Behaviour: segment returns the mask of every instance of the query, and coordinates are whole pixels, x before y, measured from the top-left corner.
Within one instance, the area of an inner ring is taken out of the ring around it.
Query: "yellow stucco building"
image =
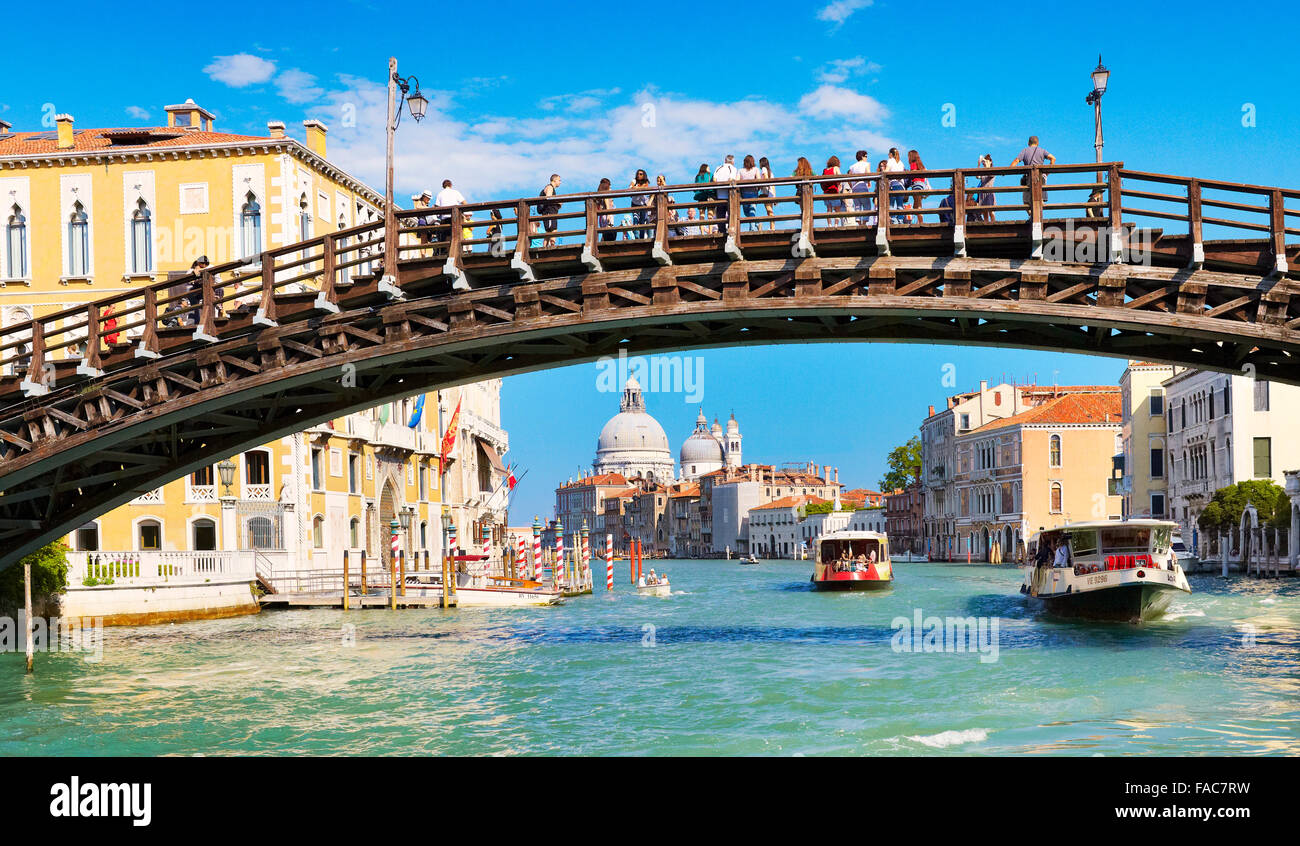
[[[185,273],[200,255],[217,265],[336,230],[381,218],[383,196],[326,159],[327,127],[318,121],[303,121],[304,141],[287,136],[283,123],[270,122],[264,137],[217,131],[213,114],[189,100],[166,108],[166,127],[79,128],[71,115],[59,115],[42,131],[18,131],[0,121],[0,319],[6,326]],[[194,552],[214,553],[205,560],[226,566],[218,553],[248,552],[269,569],[288,571],[339,567],[342,549],[378,554],[389,549],[389,524],[405,512],[409,520],[401,540],[407,556],[442,555],[438,461],[441,428],[464,396],[459,438],[449,464],[462,546],[486,524],[498,535],[504,525],[504,497],[498,495],[508,441],[499,421],[500,381],[495,380],[427,395],[418,413],[414,397],[339,419],[235,457],[236,471],[227,491],[216,465],[151,491],[75,531],[68,541],[78,553],[136,552],[168,571],[196,567]],[[93,556],[73,554],[73,581],[84,579]]]

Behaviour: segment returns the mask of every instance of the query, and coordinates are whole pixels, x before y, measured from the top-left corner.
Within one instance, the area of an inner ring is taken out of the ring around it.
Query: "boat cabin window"
[[[844,558],[847,552],[847,558],[855,559],[860,555],[869,558],[874,551],[876,560],[883,560],[885,551],[881,542],[875,539],[853,539],[851,540],[830,540],[822,543],[822,563],[828,564]]]
[[[1095,556],[1098,551],[1098,532],[1094,530],[1076,530],[1070,532],[1071,550],[1074,557],[1086,557]]]
[[[1148,552],[1151,539],[1151,529],[1147,527],[1123,526],[1104,530],[1102,540],[1106,554],[1135,554]]]

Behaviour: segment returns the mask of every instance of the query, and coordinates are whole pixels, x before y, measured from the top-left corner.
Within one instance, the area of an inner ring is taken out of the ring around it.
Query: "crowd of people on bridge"
[[[925,222],[953,223],[953,194],[948,191],[929,212],[924,199],[937,193],[923,174],[927,170],[919,150],[911,149],[904,154],[893,146],[874,163],[867,149],[856,150],[853,162],[845,168],[837,154],[828,157],[819,175],[807,157],[798,157],[790,177],[814,182],[824,206],[826,225],[872,227],[878,224],[876,179],[888,182],[888,217],[892,225]],[[715,167],[701,163],[692,181],[697,186],[689,201],[678,201],[673,193],[666,193],[666,225],[675,237],[727,232],[731,192],[737,191],[743,227],[751,231],[776,230],[778,202],[792,197],[779,198],[772,166],[767,156],[746,155],[737,167],[735,155],[729,154]],[[638,168],[619,198],[600,196],[615,191],[611,178],[601,178],[594,191],[599,239],[604,242],[651,238],[659,221],[655,195],[671,184],[662,172],[652,182],[646,169]],[[554,247],[560,229],[562,176],[552,173],[530,206],[529,235],[532,246]],[[996,201],[992,186],[996,176],[971,174],[978,182],[966,198],[966,216],[971,221],[994,222]],[[436,197],[429,190],[414,198],[417,208],[446,209],[467,204],[466,198],[446,179]],[[1041,147],[1035,135],[1008,166],[1035,167],[1056,162],[1055,156]],[[451,224],[451,211],[414,219],[416,227]],[[502,237],[501,213],[493,208],[486,240]],[[461,212],[465,242],[485,235],[473,233],[473,217],[469,211]],[[991,153],[977,159],[977,170],[995,168]],[[1028,174],[1022,177],[1025,206],[1030,203]],[[426,242],[439,238],[435,232],[420,236]],[[569,214],[577,218],[583,212],[573,209]],[[626,197],[627,207],[615,204]]]

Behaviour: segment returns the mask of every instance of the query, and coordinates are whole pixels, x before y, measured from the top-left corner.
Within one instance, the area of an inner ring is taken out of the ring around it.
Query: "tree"
[[[60,592],[66,588],[68,568],[66,557],[68,546],[61,541],[55,541],[30,554],[5,570],[0,571],[0,606],[21,607],[24,601],[23,582],[24,564],[31,563],[33,598]]]
[[[1212,535],[1229,532],[1238,527],[1247,502],[1255,506],[1261,526],[1284,528],[1290,525],[1290,502],[1283,488],[1269,479],[1244,481],[1217,490],[1198,518],[1198,524],[1202,531]]]
[[[921,466],[921,442],[919,436],[913,436],[904,444],[896,447],[888,454],[887,463],[889,470],[879,483],[881,492],[889,493],[897,489],[905,489],[913,480],[916,473]]]

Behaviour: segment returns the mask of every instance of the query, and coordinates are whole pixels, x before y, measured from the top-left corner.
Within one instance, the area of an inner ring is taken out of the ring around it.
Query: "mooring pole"
[[[349,610],[350,577],[349,568],[349,551],[345,549],[343,552],[343,579],[342,602],[342,608],[345,612]]]
[[[31,565],[28,560],[24,565],[24,570],[25,652],[26,658],[25,671],[28,675],[34,672],[34,647],[31,592]]]

